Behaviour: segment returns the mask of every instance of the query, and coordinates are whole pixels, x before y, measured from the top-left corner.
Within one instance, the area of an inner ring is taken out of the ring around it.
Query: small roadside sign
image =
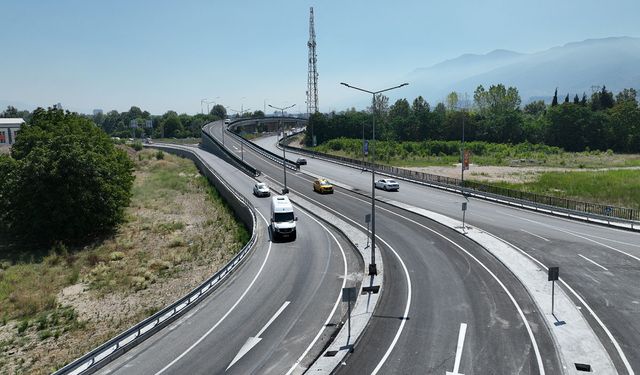
[[[363,152],[365,156],[368,156],[369,148],[369,144],[368,140],[365,140],[363,146]]]
[[[464,170],[468,170],[469,169],[470,161],[470,150],[464,150],[463,159],[463,166]]]
[[[548,281],[557,281],[559,278],[559,267],[549,267],[548,274]]]

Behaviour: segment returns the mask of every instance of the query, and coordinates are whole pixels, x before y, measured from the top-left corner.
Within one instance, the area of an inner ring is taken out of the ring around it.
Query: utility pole
[[[283,144],[282,148],[283,152],[283,171],[284,187],[282,191],[282,194],[286,194],[289,192],[287,187],[286,170],[286,148]],[[287,107],[282,108],[273,106],[274,105],[269,104],[269,107],[276,109],[281,111],[281,115],[280,122],[282,129],[282,140],[286,139],[285,138],[285,133],[284,124],[282,120],[282,119],[284,115],[284,110],[291,108],[295,106],[295,104],[292,105]]]

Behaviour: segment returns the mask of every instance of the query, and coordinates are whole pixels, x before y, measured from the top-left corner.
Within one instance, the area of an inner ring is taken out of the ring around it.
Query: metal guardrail
[[[570,216],[582,216],[606,222],[617,221],[629,224],[633,230],[640,220],[640,210],[579,201],[504,188],[467,180],[463,182],[459,179],[442,176],[369,162],[293,147],[279,142],[280,146],[296,152],[341,163],[353,167],[368,169],[374,169],[378,172],[408,180],[448,189],[454,188],[460,192],[482,198],[486,195],[490,196],[491,200],[512,201],[519,206],[541,209],[546,211],[561,212]]]
[[[201,132],[204,142],[203,143],[206,147],[207,141],[213,142],[216,148],[220,150],[224,154],[219,156],[228,158],[231,163],[236,165],[240,169],[253,177],[260,176],[261,172],[230,151],[225,147],[214,137],[205,130],[209,127],[210,123],[205,125],[204,125]],[[215,153],[215,150],[209,150],[211,151]]]
[[[252,222],[252,236],[249,242],[223,267],[201,284],[186,295],[165,308],[140,322],[108,341],[55,372],[54,375],[71,374],[91,374],[142,342],[147,338],[176,319],[200,301],[206,296],[235,269],[251,250],[255,244],[257,239],[256,230],[257,220],[249,201],[232,188],[225,180],[205,163],[197,154],[193,154],[200,162],[204,166],[226,187],[251,214]]]
[[[268,150],[262,148],[256,145],[252,142],[247,140],[241,136],[233,132],[229,132],[237,140],[250,148],[254,151],[280,164],[282,163],[283,157],[272,152]],[[295,162],[289,159],[285,159],[286,167],[292,170],[296,171],[300,169],[300,166]]]

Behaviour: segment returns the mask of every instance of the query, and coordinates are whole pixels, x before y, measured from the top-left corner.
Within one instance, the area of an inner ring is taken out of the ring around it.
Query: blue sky
[[[202,98],[209,98],[235,109],[262,109],[265,103],[280,106],[296,104],[295,110],[306,111],[307,52],[309,6],[314,6],[317,40],[320,110],[341,110],[353,106],[361,109],[369,99],[338,84],[342,81],[374,90],[398,83],[411,71],[466,53],[486,53],[498,48],[524,52],[534,52],[575,41],[613,36],[640,36],[640,1],[634,0],[554,0],[522,1],[518,0],[396,1],[371,0],[310,2],[306,1],[179,1],[3,0],[1,6],[0,103],[47,106],[60,102],[68,109],[89,113],[93,108],[124,111],[134,104],[157,115],[170,109],[191,114],[200,112]],[[392,101],[403,96],[399,89],[389,95]]]

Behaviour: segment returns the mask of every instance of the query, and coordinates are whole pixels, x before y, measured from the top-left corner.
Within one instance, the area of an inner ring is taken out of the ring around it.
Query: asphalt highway
[[[620,374],[640,372],[640,275],[640,233],[546,215],[470,197],[466,214],[466,222],[513,244],[525,254],[546,267],[560,266],[560,276],[568,286],[569,293],[603,343]],[[466,200],[457,194],[400,180],[400,192],[386,192],[379,190],[376,194],[380,201],[396,202],[422,208],[458,219],[462,218],[461,203]],[[298,157],[305,157],[309,164],[301,167],[305,171],[315,175],[320,175],[348,186],[366,195],[371,193],[371,173],[288,152],[287,157],[294,160]],[[256,144],[274,152],[281,152],[276,146],[276,136],[257,139]]]
[[[380,304],[365,333],[339,371],[346,374],[375,373],[387,374],[438,373],[453,371],[458,356],[458,372],[466,374],[516,374],[561,373],[561,366],[550,335],[538,311],[526,291],[505,267],[478,245],[455,232],[420,216],[393,207],[380,202],[376,214],[378,242],[384,259],[385,279]],[[290,190],[350,221],[364,225],[364,216],[370,212],[370,198],[338,187],[333,195],[319,195],[312,191],[312,178],[302,173],[288,171],[287,184]],[[243,152],[243,159],[264,173],[260,178],[272,186],[280,188],[283,180],[282,166],[264,158],[245,147],[243,151],[235,139],[227,135],[224,140],[227,148],[235,152]],[[323,164],[317,174],[339,182],[340,166]],[[209,127],[211,134],[221,139],[220,124]],[[315,160],[308,159],[309,165],[301,168],[315,169]],[[271,138],[263,140],[263,144],[276,141]],[[528,335],[526,325],[531,328],[533,335]],[[461,347],[459,339],[464,330]]]
[[[268,227],[270,199],[253,197],[251,193],[254,180],[207,152],[194,148],[225,180],[250,199],[258,212],[258,245],[242,266],[204,301],[187,314],[103,369],[100,373],[139,374],[214,374],[287,373],[301,356],[308,352],[301,365],[308,366],[326,343],[332,331],[332,323],[340,323],[345,310],[340,301],[341,288],[355,286],[359,283],[349,276],[363,268],[362,260],[354,253],[349,242],[330,226],[296,207],[298,238],[292,242],[270,242]]]

